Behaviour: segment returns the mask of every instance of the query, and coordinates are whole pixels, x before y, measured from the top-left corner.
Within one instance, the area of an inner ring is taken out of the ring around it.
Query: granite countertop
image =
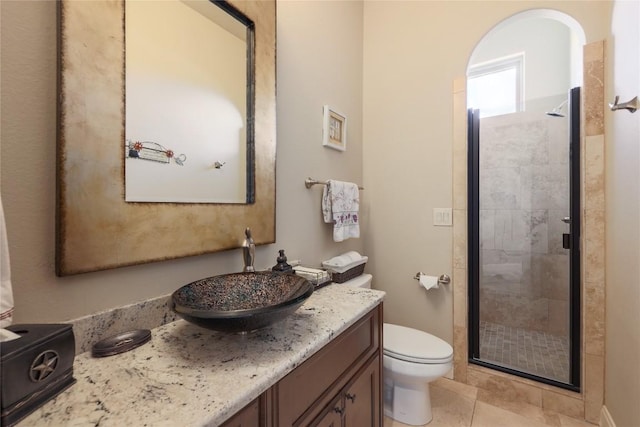
[[[18,426],[78,426],[91,425],[112,426],[134,425],[173,426],[217,426],[241,409],[363,316],[383,300],[384,292],[334,284],[318,290],[292,315],[270,327],[245,335],[235,335],[207,330],[182,320],[178,320],[153,329],[151,342],[126,353],[104,358],[93,358],[89,351],[76,356],[74,364],[74,375],[78,382],[20,422]]]

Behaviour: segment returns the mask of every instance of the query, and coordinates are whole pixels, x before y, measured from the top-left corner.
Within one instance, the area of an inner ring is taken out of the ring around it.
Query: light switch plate
[[[452,208],[433,208],[433,226],[452,226]]]

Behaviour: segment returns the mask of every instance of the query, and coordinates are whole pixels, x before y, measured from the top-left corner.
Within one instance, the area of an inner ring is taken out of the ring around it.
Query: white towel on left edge
[[[349,238],[360,238],[359,225],[359,190],[357,184],[334,180],[328,180],[323,192],[322,204],[323,218],[325,223],[334,223],[333,238],[335,242],[340,242]]]
[[[0,199],[0,283],[0,327],[3,328],[11,325],[13,314],[14,304],[11,281],[9,252],[5,221],[1,198]]]

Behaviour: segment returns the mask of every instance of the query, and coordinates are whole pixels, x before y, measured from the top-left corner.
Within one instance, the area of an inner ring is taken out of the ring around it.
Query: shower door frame
[[[569,379],[567,383],[496,364],[480,359],[480,269],[479,262],[480,258],[479,183],[480,140],[479,135],[480,123],[479,110],[469,109],[467,119],[468,175],[468,292],[469,303],[468,330],[468,359],[470,363],[577,392],[581,390],[581,250],[580,246],[581,234],[581,125],[581,102],[580,87],[570,89],[568,96],[569,121],[569,214],[571,219],[569,225],[570,246],[569,263],[569,344],[570,348],[569,361]]]

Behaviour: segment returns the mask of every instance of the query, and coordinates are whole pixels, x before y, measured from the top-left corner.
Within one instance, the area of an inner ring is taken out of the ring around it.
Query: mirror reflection
[[[173,0],[169,1],[126,1],[125,18],[125,80],[126,101],[125,136],[125,200],[131,202],[216,203],[251,203],[252,164],[246,160],[252,158],[252,127],[248,121],[252,118],[252,94],[247,92],[251,86],[252,66],[252,23],[224,2],[213,2],[206,0]]]

